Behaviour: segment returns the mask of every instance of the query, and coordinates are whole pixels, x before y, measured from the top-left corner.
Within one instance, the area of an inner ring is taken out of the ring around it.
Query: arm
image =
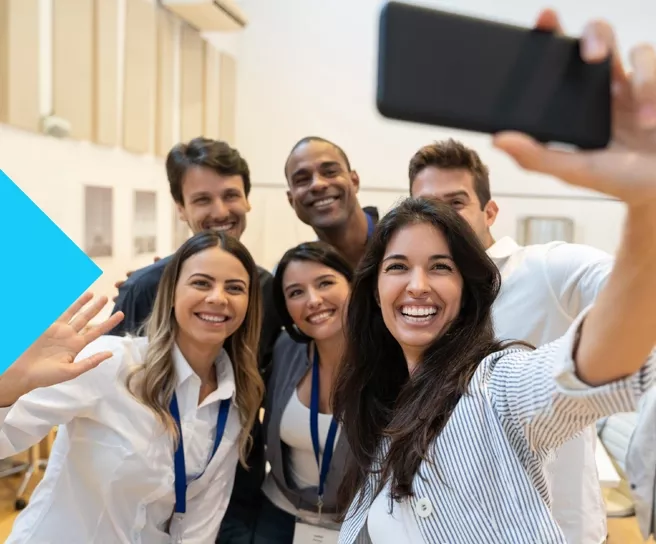
[[[525,440],[532,451],[548,451],[558,447],[600,418],[618,412],[635,411],[642,395],[656,382],[656,357],[651,357],[636,373],[608,384],[592,387],[581,381],[577,374],[577,366],[573,357],[582,323],[588,319],[592,310],[585,310],[575,321],[563,337],[534,351],[514,351],[504,355],[490,365],[488,386],[493,404],[509,437]]]
[[[75,378],[53,385],[29,389],[9,406],[0,408],[0,458],[6,458],[26,450],[41,441],[54,426],[66,424],[77,417],[88,417],[92,415],[98,402],[103,396],[108,384],[113,385],[113,380],[108,374],[114,366],[109,360],[101,365],[80,374]],[[117,340],[110,337],[100,337],[81,351],[75,362],[71,366],[84,365],[84,359],[110,350],[116,353],[112,357],[120,357],[117,348]]]

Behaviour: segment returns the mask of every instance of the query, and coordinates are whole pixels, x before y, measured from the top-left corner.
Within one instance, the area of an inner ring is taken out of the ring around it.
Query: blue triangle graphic
[[[5,211],[0,217],[0,228],[3,258],[0,268],[0,285],[3,292],[0,315],[0,328],[3,332],[3,345],[0,355],[0,373],[4,372],[64,311],[100,277],[102,270],[71,240],[60,229],[4,172],[0,169],[0,201]]]

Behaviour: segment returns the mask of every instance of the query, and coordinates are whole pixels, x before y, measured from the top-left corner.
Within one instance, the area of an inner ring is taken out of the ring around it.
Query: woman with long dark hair
[[[595,305],[580,314],[564,337],[535,350],[519,344],[501,345],[494,337],[490,310],[500,286],[499,273],[470,226],[446,204],[408,199],[381,220],[355,275],[347,315],[345,356],[335,388],[334,408],[352,451],[353,460],[341,487],[341,501],[346,508],[339,543],[447,542],[453,544],[480,542],[565,543],[565,538],[551,514],[545,466],[555,449],[603,416],[636,409],[639,398],[656,381],[656,363],[652,355],[656,339],[656,71],[656,51],[644,45],[632,50],[633,76],[625,75],[617,55],[613,53],[614,140],[609,150],[573,153],[548,149],[522,134],[500,134],[494,142],[526,168],[556,175],[568,183],[600,191],[626,202],[627,214],[614,268]],[[589,62],[604,60],[615,46],[611,29],[597,22],[588,28],[581,49]],[[558,26],[552,12],[544,12],[541,26]]]
[[[72,544],[99,542],[143,542],[149,544],[179,542],[214,542],[229,501],[238,461],[245,465],[251,429],[260,408],[264,386],[257,367],[257,347],[260,330],[260,292],[256,265],[243,244],[223,233],[208,231],[194,235],[176,251],[160,282],[152,314],[146,324],[144,337],[101,336],[79,351],[70,348],[109,329],[104,326],[80,334],[85,319],[74,318],[68,327],[59,323],[71,362],[74,356],[84,372],[68,371],[73,379],[61,381],[67,369],[60,359],[19,366],[12,379],[24,385],[11,398],[4,394],[0,411],[0,458],[8,457],[37,444],[54,425],[59,427],[44,478],[14,524],[8,543],[46,543],[55,540]],[[122,314],[108,321],[117,324]]]
[[[287,251],[277,266],[273,287],[274,301],[285,330],[278,339],[273,352],[271,377],[268,381],[264,425],[268,461],[271,467],[263,486],[263,503],[256,525],[254,544],[291,544],[297,539],[302,542],[309,541],[318,533],[326,543],[330,534],[336,540],[339,525],[336,521],[338,488],[344,474],[348,447],[332,414],[332,393],[334,379],[342,356],[345,339],[343,327],[344,312],[348,301],[353,270],[344,257],[331,246],[323,242],[302,243]]]

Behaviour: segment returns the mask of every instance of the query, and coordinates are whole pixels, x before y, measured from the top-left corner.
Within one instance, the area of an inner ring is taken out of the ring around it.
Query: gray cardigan
[[[274,347],[271,365],[271,373],[267,387],[267,396],[265,408],[264,427],[267,460],[271,466],[271,472],[278,487],[292,504],[299,510],[317,512],[317,488],[300,489],[296,486],[289,475],[289,448],[280,440],[280,426],[283,413],[294,391],[310,367],[307,344],[296,343],[286,332],[282,332]],[[337,511],[337,492],[344,474],[349,451],[346,439],[340,431],[335,447],[329,471],[325,483],[322,513],[333,514]],[[308,417],[307,432],[310,433],[310,425]]]

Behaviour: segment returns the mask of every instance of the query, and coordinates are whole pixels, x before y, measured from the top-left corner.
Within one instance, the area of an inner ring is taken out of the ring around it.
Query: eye
[[[455,201],[451,201],[450,205],[455,208],[457,209],[461,208],[465,206],[465,203],[461,200],[453,200]]]
[[[334,285],[335,282],[331,280],[324,280],[320,282],[319,287],[321,288],[325,288]]]
[[[325,175],[329,177],[333,177],[339,174],[339,170],[336,168],[330,168],[324,172]]]
[[[236,293],[244,293],[246,292],[246,288],[242,285],[236,284],[232,285],[227,286],[226,290],[229,292]]]
[[[385,272],[398,271],[406,270],[407,268],[404,264],[400,263],[393,263],[389,265],[384,269]]]
[[[203,205],[209,203],[209,198],[207,197],[201,197],[194,200],[195,205],[196,204],[200,204]]]
[[[292,298],[296,296],[301,294],[303,292],[299,289],[295,289],[288,292],[287,295],[288,298]]]
[[[433,267],[434,270],[439,270],[451,272],[453,271],[453,267],[446,263],[436,263]]]
[[[208,281],[207,280],[203,280],[197,279],[192,282],[192,285],[196,287],[203,288],[208,288],[210,285]]]

